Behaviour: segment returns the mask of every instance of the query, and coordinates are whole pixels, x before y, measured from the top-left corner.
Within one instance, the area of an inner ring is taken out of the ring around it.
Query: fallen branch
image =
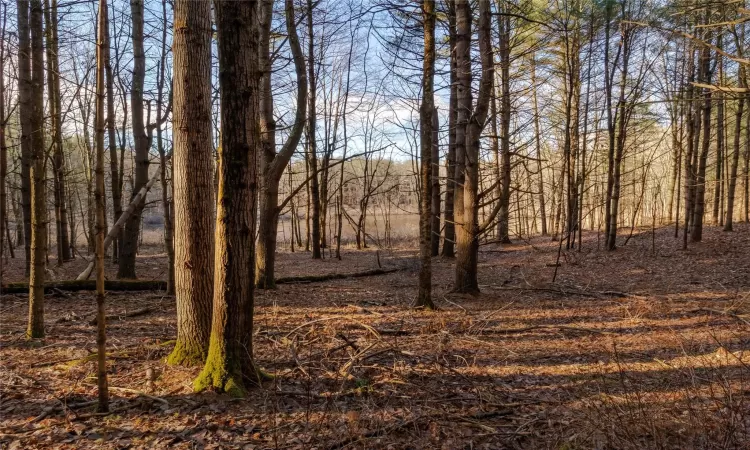
[[[309,283],[340,279],[355,278],[381,275],[393,273],[404,269],[402,268],[391,268],[389,269],[375,269],[362,272],[350,273],[338,273],[319,275],[314,275],[290,277],[285,277],[277,278],[275,283],[278,284]]]
[[[107,315],[105,319],[108,322],[118,320],[120,320],[124,318],[128,318],[142,316],[154,311],[156,309],[152,307],[147,307],[141,309],[121,314]],[[89,321],[89,325],[97,325],[97,318],[95,317]]]
[[[520,291],[530,291],[547,292],[565,296],[574,295],[594,298],[611,297],[626,298],[632,295],[624,292],[608,290],[609,291],[596,291],[568,290],[542,287],[510,286],[503,286],[505,287],[489,285],[488,288],[495,290]]]
[[[112,291],[153,291],[166,289],[166,282],[159,280],[105,280],[105,290]],[[65,280],[45,283],[45,292],[70,291],[96,291],[96,284],[95,280]],[[13,294],[28,293],[28,283],[23,282],[5,284],[0,287],[0,291],[4,294]]]
[[[750,321],[744,317],[746,316],[741,315],[728,311],[724,311],[707,308],[699,308],[688,311],[690,313],[697,313],[701,312],[713,314],[729,316],[738,320],[749,326],[750,326]]]
[[[104,242],[104,250],[106,250],[110,244],[117,236],[127,220],[135,211],[138,206],[143,200],[159,176],[160,172],[158,169],[145,186],[143,186],[127,207],[121,214],[116,222],[109,231]],[[84,280],[88,279],[94,267],[95,262],[92,258],[84,271],[75,279],[80,280]]]
[[[521,333],[541,329],[550,329],[565,330],[606,335],[611,333],[595,329],[563,325],[536,325],[532,326],[519,328],[491,329],[481,331],[480,334],[506,334]]]
[[[402,268],[392,268],[388,269],[375,269],[362,272],[288,277],[277,278],[276,284],[309,283],[340,279],[355,278],[390,274],[404,269]],[[149,291],[166,290],[167,282],[160,280],[105,280],[105,290],[112,291]],[[80,291],[96,291],[96,285],[95,280],[79,279],[75,280],[68,280],[45,283],[45,292]],[[28,283],[23,282],[5,284],[0,287],[1,294],[17,294],[28,293]]]

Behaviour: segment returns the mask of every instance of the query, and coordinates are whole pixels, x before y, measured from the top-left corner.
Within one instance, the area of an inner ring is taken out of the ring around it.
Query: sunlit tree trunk
[[[32,90],[30,119],[31,131],[31,178],[33,182],[31,188],[31,267],[29,285],[29,316],[27,332],[27,338],[44,338],[44,285],[47,244],[47,220],[45,158],[46,154],[44,122],[44,57],[43,41],[44,37],[42,21],[43,8],[41,0],[31,0],[30,7],[29,26],[31,38],[31,80]]]
[[[479,292],[477,273],[480,226],[478,222],[479,152],[481,132],[486,122],[492,88],[492,79],[494,75],[491,39],[489,0],[478,0],[479,20],[478,30],[482,72],[480,82],[480,86],[475,109],[472,109],[470,49],[472,16],[468,1],[457,1],[456,6],[458,43],[457,48],[457,62],[459,82],[458,101],[459,111],[458,130],[465,124],[465,132],[463,136],[464,162],[462,166],[464,173],[462,201],[456,203],[456,211],[462,212],[462,222],[457,229],[457,255],[454,291],[474,294]],[[457,146],[457,169],[458,163],[460,146]],[[461,143],[461,137],[457,131],[457,140]]]
[[[214,7],[218,46],[221,120],[221,143],[219,147],[219,188],[217,194],[217,212],[215,238],[215,260],[213,314],[209,348],[205,366],[193,385],[197,391],[211,388],[237,396],[244,396],[246,380],[258,379],[259,373],[253,361],[253,311],[257,174],[256,165],[261,146],[260,129],[260,88],[261,68],[258,61],[260,36],[258,4],[254,2],[240,2],[232,0],[215,0]]]
[[[419,278],[419,286],[416,306],[428,309],[434,309],[432,298],[432,274],[431,267],[432,245],[432,222],[433,158],[434,96],[435,54],[435,0],[424,0],[421,5],[422,9],[424,37],[424,52],[422,82],[422,99],[420,107],[420,179],[421,183],[420,208],[420,255],[421,264]]]
[[[211,3],[189,0],[176,0],[174,6],[174,23],[173,52],[174,63],[173,98],[174,149],[173,156],[173,190],[175,218],[175,290],[177,306],[177,342],[167,361],[171,364],[186,365],[200,364],[205,360],[209,343],[214,270],[213,219],[207,211],[213,211],[214,203],[211,104]]]

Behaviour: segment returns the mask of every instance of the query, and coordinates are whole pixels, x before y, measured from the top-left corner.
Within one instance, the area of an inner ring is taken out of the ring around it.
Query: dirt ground
[[[283,284],[273,291],[257,292],[254,354],[262,367],[277,376],[240,401],[212,393],[193,394],[191,384],[200,369],[167,366],[164,361],[175,335],[175,299],[158,292],[109,293],[108,314],[122,314],[148,308],[146,314],[109,321],[108,328],[112,415],[98,417],[86,403],[96,399],[94,356],[95,346],[93,293],[50,293],[46,303],[46,340],[30,343],[23,338],[28,303],[25,295],[5,295],[0,302],[0,448],[210,449],[476,448],[573,449],[750,449],[750,226],[741,223],[733,234],[707,228],[703,241],[682,252],[670,229],[644,230],[615,252],[597,251],[597,234],[586,233],[583,252],[563,252],[555,283],[551,283],[559,244],[540,237],[503,247],[483,245],[480,257],[481,296],[471,297],[449,293],[453,280],[452,260],[434,259],[435,296],[439,312],[413,310],[418,266],[414,249],[346,250],[342,260],[312,261],[308,253],[280,253],[277,276],[354,272],[376,268],[378,256],[383,266],[403,269],[387,275],[305,284]],[[137,269],[142,279],[162,279],[166,274],[164,255],[140,256]],[[80,259],[54,271],[58,279],[72,278],[86,265]],[[21,262],[15,260],[6,281],[22,280]]]

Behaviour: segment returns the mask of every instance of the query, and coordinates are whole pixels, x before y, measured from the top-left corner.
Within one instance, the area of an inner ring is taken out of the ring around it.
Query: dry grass
[[[550,283],[558,245],[541,238],[503,248],[484,246],[480,261],[481,296],[467,297],[448,293],[452,283],[452,261],[435,259],[436,300],[441,310],[435,313],[411,309],[418,267],[413,249],[380,250],[384,266],[402,266],[407,270],[383,276],[297,285],[281,285],[277,291],[259,292],[255,336],[257,361],[278,376],[239,402],[212,393],[192,394],[190,386],[199,369],[169,368],[163,361],[175,332],[174,299],[155,293],[113,293],[108,296],[110,314],[153,306],[154,313],[109,323],[114,415],[91,418],[89,408],[68,409],[61,406],[94,400],[94,365],[84,358],[94,350],[94,296],[86,293],[47,299],[47,340],[28,344],[23,338],[26,307],[24,295],[2,298],[0,445],[18,448],[366,448],[691,449],[746,449],[750,438],[750,228],[743,223],[734,234],[708,229],[705,240],[683,253],[667,229],[657,231],[654,249],[650,232],[645,232],[614,253],[596,252],[596,235],[587,235],[583,253],[566,253],[555,284]],[[374,251],[346,251],[343,260],[311,261],[306,253],[280,254],[279,276],[363,270],[375,267]],[[139,259],[140,273],[156,278],[163,276],[163,255]],[[145,374],[150,367],[160,376],[151,384]],[[76,261],[57,272],[76,272]]]

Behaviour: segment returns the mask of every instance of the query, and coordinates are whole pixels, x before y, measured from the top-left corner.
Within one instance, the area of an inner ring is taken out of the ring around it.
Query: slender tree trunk
[[[322,259],[321,248],[320,211],[320,196],[318,174],[316,132],[316,111],[317,87],[314,52],[315,48],[314,22],[313,15],[314,4],[313,0],[307,0],[308,55],[308,78],[309,86],[308,127],[307,131],[308,135],[308,155],[310,166],[310,171],[313,175],[310,184],[310,192],[311,196],[310,200],[312,212],[311,223],[311,235],[313,259]]]
[[[239,2],[231,0],[215,0],[214,6],[218,45],[221,116],[221,144],[219,148],[219,166],[220,180],[217,195],[217,213],[215,239],[215,262],[213,314],[209,348],[205,366],[193,384],[197,392],[211,387],[237,397],[245,395],[245,380],[258,380],[259,374],[253,361],[253,311],[257,175],[257,159],[262,145],[260,135],[260,80],[262,71],[258,60],[260,35],[258,4],[254,2]]]
[[[739,158],[741,146],[742,124],[742,119],[744,110],[745,96],[739,96],[737,108],[735,115],[735,124],[733,148],[733,152],[731,161],[730,172],[728,180],[726,215],[723,231],[733,231],[733,223],[735,195],[736,191]],[[744,68],[739,65],[738,74],[738,78],[740,87],[744,87]]]
[[[5,259],[4,244],[6,237],[10,237],[8,229],[7,194],[6,186],[7,170],[7,158],[8,150],[5,133],[6,129],[5,94],[6,94],[5,79],[5,54],[6,47],[5,43],[7,16],[7,9],[4,7],[3,12],[0,36],[0,279],[3,279],[4,273],[4,263]],[[13,251],[10,239],[6,239],[11,255]]]
[[[719,224],[720,220],[720,206],[723,199],[722,192],[724,172],[723,174],[723,167],[725,158],[724,139],[724,97],[722,91],[718,90],[716,94],[716,108],[717,112],[716,119],[716,126],[717,130],[716,139],[716,153],[715,176],[713,195],[712,216],[712,220],[714,224]],[[716,58],[716,64],[718,67],[718,83],[724,86],[723,67],[723,59],[717,51]],[[719,35],[717,45],[720,50],[722,47],[722,42],[721,35]]]
[[[31,82],[32,90],[30,119],[31,131],[31,145],[32,153],[31,178],[33,182],[31,188],[31,229],[31,266],[29,286],[29,316],[27,332],[27,338],[44,338],[44,284],[47,247],[47,214],[45,176],[45,150],[44,109],[44,54],[43,43],[44,37],[42,17],[43,9],[41,0],[31,0],[30,7],[29,26],[31,38]]]
[[[441,231],[441,204],[440,181],[440,165],[439,142],[439,120],[437,107],[432,114],[432,144],[431,167],[431,181],[432,185],[431,194],[431,256],[439,256],[439,251]]]
[[[110,56],[110,48],[109,27],[104,30],[103,38],[106,43],[102,50],[105,63],[106,89],[107,91],[107,118],[106,122],[108,137],[109,154],[110,160],[111,190],[113,202],[113,212],[112,223],[116,222],[122,213],[122,197],[121,168],[118,163],[118,158],[116,138],[115,113],[114,88],[114,79],[112,63]],[[119,240],[112,246],[112,258],[113,262],[117,262],[119,257]]]
[[[446,158],[446,187],[444,219],[445,223],[442,256],[450,258],[454,257],[455,229],[455,200],[457,170],[456,166],[457,130],[457,116],[458,112],[457,93],[457,85],[456,40],[456,28],[455,2],[447,2],[449,29],[450,67],[450,81],[448,123],[448,152]]]
[[[44,0],[44,14],[46,25],[46,50],[47,78],[52,137],[53,161],[53,192],[56,223],[57,262],[58,266],[71,259],[68,233],[64,162],[61,117],[62,118],[59,74],[57,16],[57,0]]]
[[[23,239],[25,254],[25,275],[29,277],[31,269],[31,238],[32,232],[31,189],[31,175],[32,145],[31,141],[32,127],[31,119],[32,109],[31,50],[29,23],[29,0],[17,0],[18,63],[19,117],[21,132],[21,203],[23,215]]]
[[[97,340],[97,353],[98,411],[103,413],[109,410],[109,402],[106,360],[106,323],[104,262],[105,254],[106,214],[104,178],[104,169],[105,99],[105,62],[104,58],[108,44],[107,36],[108,16],[106,0],[99,0],[99,18],[97,43],[96,84],[96,130],[95,134],[96,156],[96,190],[95,197],[97,222],[96,231],[96,266]]]
[[[435,0],[423,0],[422,5],[424,36],[424,53],[422,83],[422,101],[420,107],[420,176],[421,182],[420,211],[420,247],[421,265],[419,277],[419,286],[416,306],[428,309],[434,309],[432,298],[432,276],[431,265],[433,228],[432,223],[433,212],[432,208],[433,182],[433,157],[435,116],[434,97],[435,49]]]
[[[509,236],[511,169],[510,140],[510,128],[511,108],[509,67],[510,69],[510,17],[498,15],[497,18],[499,34],[499,46],[501,73],[500,133],[501,159],[500,173],[501,187],[500,191],[501,195],[499,200],[501,204],[498,216],[498,239],[500,243],[507,244],[511,243]],[[501,1],[497,0],[498,10],[502,10]]]
[[[542,237],[548,235],[547,222],[547,215],[544,191],[544,177],[542,161],[541,138],[541,132],[537,94],[536,67],[536,55],[532,53],[531,60],[532,98],[533,98],[534,118],[535,142],[535,155],[537,164],[538,178],[538,190],[540,210],[541,228]]]
[[[693,213],[693,225],[690,238],[692,242],[700,242],[702,239],[703,223],[705,206],[705,177],[708,154],[710,149],[711,106],[712,94],[710,89],[704,89],[704,104],[702,109],[703,123],[703,138],[696,176],[695,203]],[[709,85],[711,81],[710,70],[710,51],[708,47],[703,48],[701,60],[703,79],[701,81]],[[709,15],[708,10],[705,17],[708,24]]]
[[[143,0],[131,0],[133,60],[133,69],[131,95],[130,101],[132,112],[132,126],[134,138],[135,156],[135,174],[131,199],[148,182],[149,160],[149,140],[146,132],[143,114],[143,95],[145,75],[144,29],[144,5]],[[118,278],[136,278],[135,264],[141,220],[141,216],[145,202],[145,198],[143,203],[137,206],[136,210],[130,217],[121,233],[122,241],[118,263]]]

